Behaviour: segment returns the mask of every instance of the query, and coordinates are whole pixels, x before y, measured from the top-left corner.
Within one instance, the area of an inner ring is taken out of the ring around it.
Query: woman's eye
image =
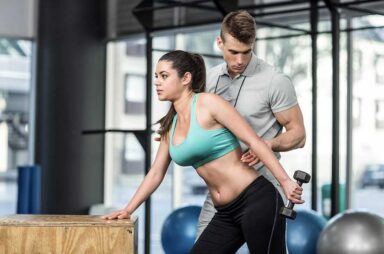
[[[167,78],[167,75],[162,75],[162,78],[165,79]]]

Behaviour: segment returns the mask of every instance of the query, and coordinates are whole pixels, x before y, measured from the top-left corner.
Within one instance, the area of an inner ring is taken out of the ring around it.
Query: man
[[[256,25],[253,17],[247,11],[236,11],[227,14],[222,23],[220,35],[217,39],[217,45],[221,50],[225,62],[209,70],[207,74],[207,91],[218,94],[231,103],[249,123],[255,131],[275,153],[278,158],[280,158],[279,152],[303,147],[305,143],[305,131],[302,114],[298,104],[295,91],[290,79],[256,56],[253,51],[256,34]],[[261,164],[251,151],[246,152],[247,148],[242,143],[242,148],[245,152],[242,158],[243,162],[252,165],[277,187],[285,202],[287,200],[277,181],[268,169]],[[215,211],[211,198],[208,194],[199,218],[198,233],[198,238],[214,215]],[[281,131],[285,128],[285,132]]]

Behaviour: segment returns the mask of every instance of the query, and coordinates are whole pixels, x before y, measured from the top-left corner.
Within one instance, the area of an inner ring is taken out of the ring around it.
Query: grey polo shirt
[[[247,121],[261,138],[268,140],[273,138],[281,133],[283,128],[274,117],[274,113],[280,112],[288,109],[297,104],[297,97],[291,81],[289,77],[278,71],[272,66],[260,59],[254,54],[252,54],[251,60],[244,72],[231,79],[228,73],[227,66],[225,62],[210,69],[207,73],[206,91],[220,95],[234,106]],[[258,164],[254,168],[260,168],[263,164]],[[242,149],[245,150],[246,146],[241,144]],[[277,158],[280,158],[280,154],[276,153]]]

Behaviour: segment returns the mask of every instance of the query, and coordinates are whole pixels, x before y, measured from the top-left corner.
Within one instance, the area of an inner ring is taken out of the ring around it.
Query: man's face
[[[254,43],[248,44],[243,43],[239,41],[230,35],[225,33],[225,42],[221,39],[220,35],[217,39],[217,43],[218,47],[222,50],[224,59],[227,64],[229,74],[233,77],[244,72],[244,71],[251,59],[252,53]]]

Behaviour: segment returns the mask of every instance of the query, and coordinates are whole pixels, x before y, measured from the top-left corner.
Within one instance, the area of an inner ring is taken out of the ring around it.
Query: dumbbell
[[[280,210],[280,214],[285,217],[294,220],[296,217],[296,213],[293,209],[294,205],[295,204],[290,201],[289,201],[287,206],[282,207]],[[308,173],[298,170],[296,171],[295,172],[293,177],[296,181],[297,179],[297,183],[300,187],[303,183],[307,183],[310,181],[311,177]]]

